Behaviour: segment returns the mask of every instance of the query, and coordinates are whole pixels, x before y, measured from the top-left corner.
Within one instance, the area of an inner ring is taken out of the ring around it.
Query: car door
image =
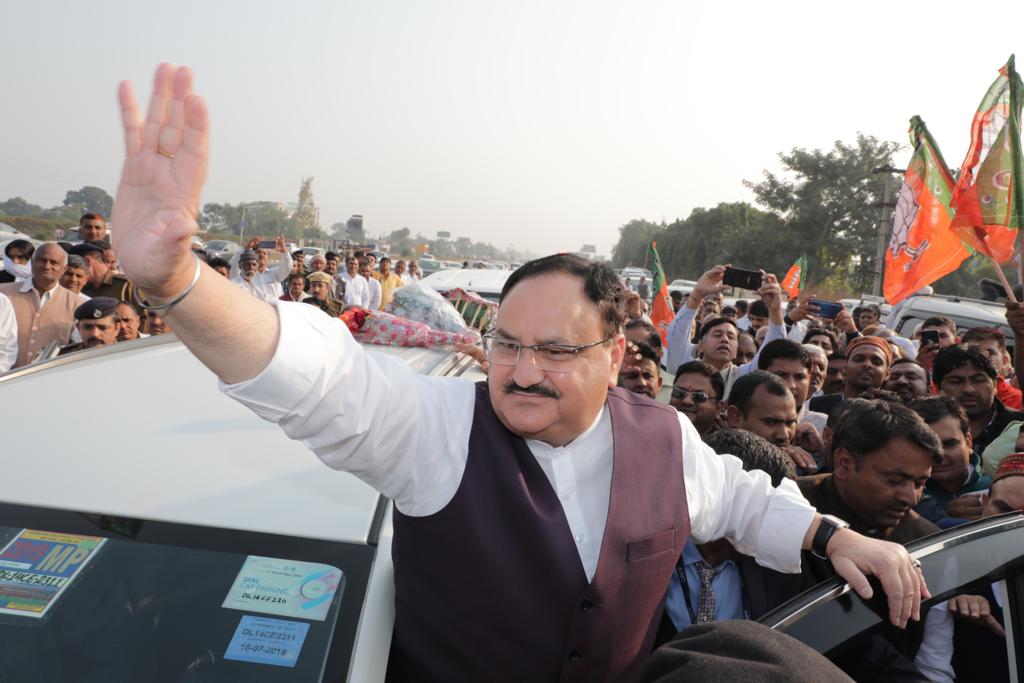
[[[1024,680],[1024,666],[1019,653],[1024,652],[1024,621],[1024,514],[1019,512],[988,518],[926,537],[906,547],[920,563],[932,597],[922,605],[922,612],[946,602],[955,595],[990,593],[1002,604],[1003,625],[1005,629],[1005,652],[996,652],[996,658],[1005,654],[1010,681]],[[887,607],[879,583],[873,582],[875,597],[866,601],[853,593],[845,582],[837,578],[823,583],[791,600],[763,617],[760,622],[794,637],[835,661],[883,633],[887,627]],[[999,664],[1003,662],[979,662],[979,664]]]

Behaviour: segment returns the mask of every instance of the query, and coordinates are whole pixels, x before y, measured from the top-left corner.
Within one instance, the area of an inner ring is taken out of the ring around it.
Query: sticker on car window
[[[104,544],[106,539],[98,537],[30,530],[24,529],[0,550],[0,614],[39,618],[44,617]]]
[[[295,666],[310,625],[304,622],[297,622],[271,618],[245,615],[241,619],[224,655],[225,659],[254,663],[290,667]]]
[[[324,621],[335,595],[344,586],[344,573],[339,569],[329,565],[255,556],[247,556],[221,607],[246,611]]]

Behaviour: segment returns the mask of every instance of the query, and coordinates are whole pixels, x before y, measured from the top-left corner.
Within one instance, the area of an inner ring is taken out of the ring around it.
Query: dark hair
[[[776,359],[791,360],[797,360],[806,368],[811,369],[811,357],[801,344],[788,339],[776,339],[769,342],[762,347],[758,356],[758,370],[766,370]]]
[[[624,326],[624,330],[630,330],[640,328],[648,332],[648,336],[646,343],[654,349],[662,349],[662,341],[656,327],[652,324],[642,319],[630,319]]]
[[[966,344],[971,342],[992,341],[997,341],[1001,349],[1006,350],[1006,340],[1004,335],[998,328],[984,327],[968,329],[961,337],[961,343]]]
[[[930,372],[920,363],[914,359],[906,358],[900,358],[893,361],[891,369],[896,367],[897,365],[906,364],[913,364],[920,368],[924,372],[926,383],[926,385],[930,385],[931,381]]]
[[[957,325],[953,320],[945,316],[940,315],[930,317],[923,321],[918,329],[922,330],[926,327],[944,327],[950,330],[955,336],[957,332]]]
[[[14,248],[18,248],[23,250],[28,258],[31,258],[35,250],[35,246],[28,240],[19,238],[11,241],[4,246],[4,254],[10,257],[10,249]]]
[[[769,313],[766,302],[758,298],[750,303],[746,314],[749,316],[768,317]]]
[[[296,272],[293,272],[288,275],[285,282],[289,282],[295,279],[300,279],[305,283],[306,278],[304,274]]]
[[[721,317],[717,317],[700,326],[700,330],[698,332],[698,340],[702,340],[712,328],[716,327],[722,324],[728,324],[738,331],[735,321],[729,318]]]
[[[855,402],[851,400],[833,430],[832,447],[833,452],[843,448],[850,452],[855,462],[855,467],[859,468],[864,456],[882,448],[893,439],[901,437],[927,451],[935,459],[941,459],[943,454],[941,442],[937,436],[917,413],[902,404],[878,400],[863,400]]]
[[[727,305],[722,307],[720,312],[723,317],[727,317],[730,315],[737,315],[737,309],[733,306]]]
[[[352,255],[360,259],[364,257],[365,256],[364,252],[360,251],[354,251]]]
[[[767,473],[771,479],[773,487],[777,487],[785,479],[796,479],[796,470],[794,462],[776,447],[762,437],[749,431],[731,428],[714,432],[705,439],[705,443],[718,454],[732,454],[742,461],[744,471],[761,470]]]
[[[998,377],[997,372],[990,359],[976,347],[965,347],[958,345],[953,345],[940,350],[933,363],[933,377],[936,384],[940,386],[948,374],[952,371],[970,364],[974,365],[977,369],[983,372],[995,383]]]
[[[605,337],[611,337],[618,333],[622,327],[625,317],[623,288],[619,279],[607,264],[599,262],[592,262],[570,254],[556,254],[526,262],[512,273],[506,281],[499,298],[499,305],[504,301],[510,291],[523,280],[550,273],[562,273],[574,276],[583,280],[585,296],[597,306],[603,325]]]
[[[293,260],[298,257],[303,257],[305,256],[304,252],[300,250],[296,250],[291,253],[291,257]]]
[[[835,351],[828,355],[828,361],[837,361],[839,360],[844,361],[848,360],[845,352]]]
[[[735,301],[734,305],[738,312],[743,313],[741,314],[746,314],[748,309],[748,301],[740,299]]]
[[[909,405],[927,424],[931,425],[947,417],[954,417],[959,423],[962,433],[965,437],[970,434],[970,421],[964,410],[956,400],[944,394],[936,396],[919,397],[913,400]]]
[[[212,268],[227,268],[230,272],[230,263],[225,259],[221,257],[217,256],[209,256],[206,261],[208,265]]]
[[[863,392],[861,396],[856,398],[841,401],[828,417],[826,421],[826,426],[830,429],[834,429],[841,418],[849,408],[861,402],[880,401],[888,403],[897,403],[902,405],[902,401],[896,393],[881,389],[872,388]]]
[[[723,398],[725,390],[724,380],[721,374],[711,365],[701,360],[695,360],[682,364],[677,370],[673,382],[673,386],[683,374],[694,374],[703,376],[709,379],[712,389],[715,393],[715,398],[719,400]]]
[[[387,256],[380,257],[379,264],[383,264],[385,261],[389,263],[391,263],[391,258]]]
[[[105,221],[104,216],[98,213],[84,213],[80,218],[79,223],[81,227],[83,221],[88,220],[96,220]]]
[[[669,293],[670,298],[673,300],[682,300],[684,295],[681,291],[677,290],[671,290]]]
[[[815,327],[808,329],[803,338],[803,343],[811,343],[811,339],[816,336],[825,336],[829,338],[832,344],[833,351],[839,350],[840,346],[837,336],[830,330],[819,327]]]
[[[324,256],[326,260],[337,259],[335,260],[340,260],[340,255],[333,251],[327,251]]]
[[[737,379],[732,387],[727,400],[728,405],[737,407],[745,417],[749,412],[752,397],[758,387],[763,385],[770,394],[777,396],[792,396],[788,386],[774,374],[759,369]]]
[[[864,303],[858,307],[860,314],[866,311],[870,311],[874,312],[877,316],[881,317],[881,309],[879,305],[874,303]]]

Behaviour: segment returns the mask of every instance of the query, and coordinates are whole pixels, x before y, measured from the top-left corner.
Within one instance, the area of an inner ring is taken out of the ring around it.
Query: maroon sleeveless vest
[[[524,440],[508,431],[493,412],[486,383],[479,383],[466,468],[454,498],[445,508],[427,517],[410,517],[395,511],[393,548],[396,594],[396,616],[389,679],[453,683],[459,681],[578,681],[635,680],[653,645],[670,576],[690,532],[682,470],[682,448],[678,414],[673,408],[617,388],[610,390],[607,402],[615,445],[608,516],[595,577],[589,585],[568,524],[555,491]]]

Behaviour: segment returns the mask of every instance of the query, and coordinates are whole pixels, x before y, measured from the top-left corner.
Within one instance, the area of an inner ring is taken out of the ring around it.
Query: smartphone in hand
[[[723,284],[730,286],[748,290],[756,290],[760,289],[762,285],[763,277],[761,272],[730,267],[726,267],[723,279]]]
[[[927,330],[921,332],[921,345],[931,344],[938,345],[939,343],[939,330]]]
[[[843,306],[841,303],[833,302],[811,298],[810,303],[818,308],[818,315],[824,319],[835,319],[838,314],[843,310]]]

